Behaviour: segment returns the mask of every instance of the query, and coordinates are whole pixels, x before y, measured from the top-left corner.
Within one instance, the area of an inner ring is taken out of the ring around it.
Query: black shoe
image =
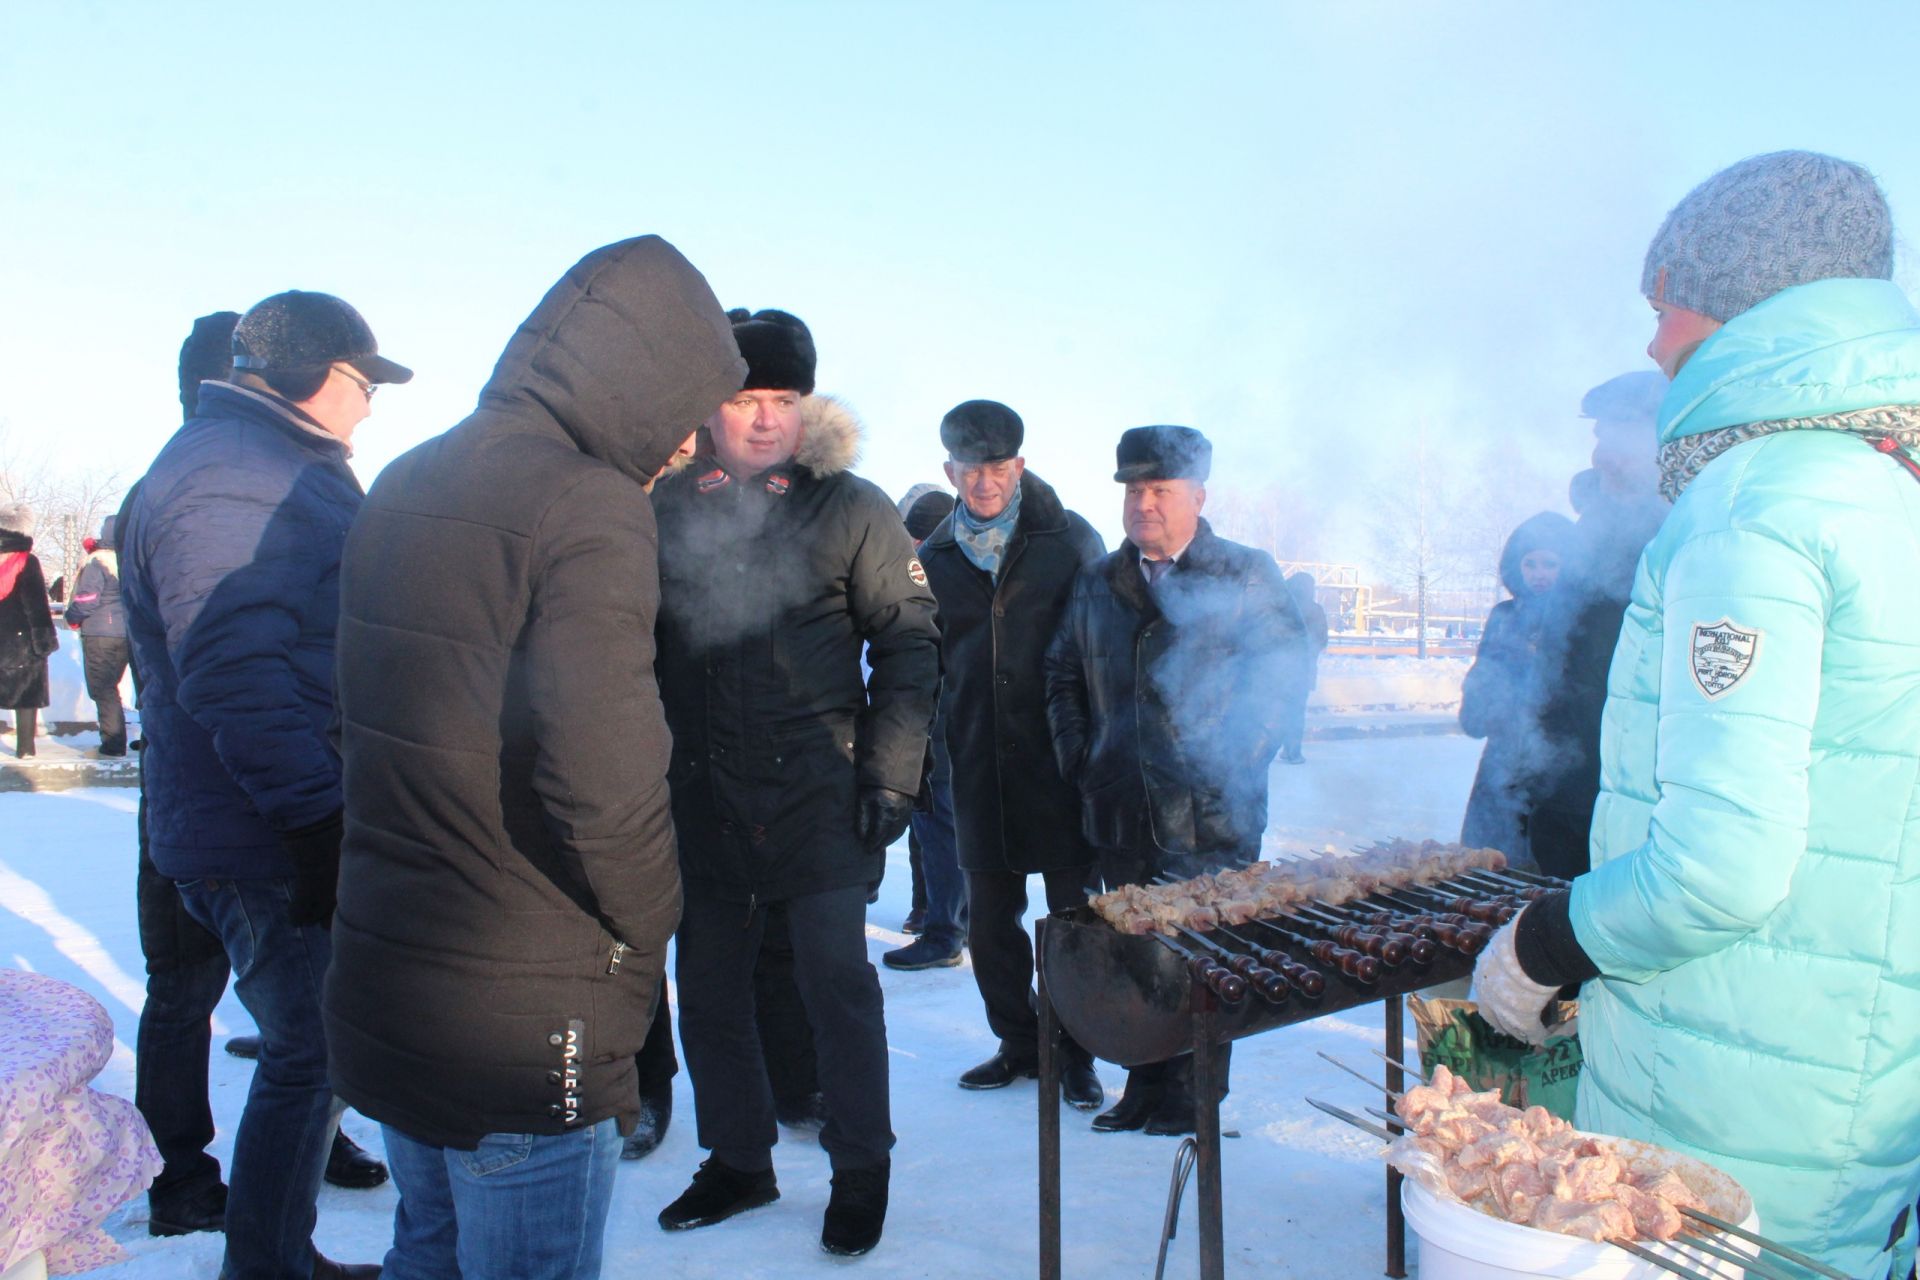
[[[1161,1101],[1164,1087],[1159,1078],[1143,1076],[1139,1070],[1130,1071],[1121,1101],[1110,1109],[1096,1116],[1092,1122],[1092,1129],[1101,1132],[1133,1131],[1143,1128]]]
[[[775,1100],[775,1114],[779,1124],[795,1130],[817,1133],[824,1127],[827,1119],[827,1112],[823,1094],[815,1092],[796,1099]]]
[[[639,1115],[634,1131],[624,1139],[621,1155],[622,1160],[638,1160],[650,1155],[660,1144],[668,1130],[672,1114],[672,1091],[670,1082],[655,1089],[641,1091]]]
[[[895,970],[916,971],[942,967],[951,967],[960,965],[964,948],[958,941],[950,942],[924,934],[913,942],[901,948],[884,953],[881,958],[884,965]]]
[[[662,1230],[687,1230],[715,1224],[742,1212],[768,1204],[780,1198],[772,1169],[751,1173],[733,1169],[710,1156],[697,1170],[688,1189],[657,1216]]]
[[[351,1189],[369,1189],[385,1183],[389,1175],[386,1165],[360,1147],[343,1131],[336,1131],[324,1174],[325,1181],[334,1186]]]
[[[128,754],[124,745],[115,748],[103,745],[98,748],[97,755],[102,758],[123,758]]]
[[[311,1275],[313,1280],[379,1280],[382,1269],[381,1264],[341,1264],[326,1258],[316,1251]]]
[[[157,1200],[150,1195],[149,1234],[158,1237],[169,1237],[204,1231],[224,1231],[224,1213],[227,1197],[227,1188],[224,1183],[216,1182],[191,1196],[180,1198],[169,1197]]]
[[[1038,1068],[1036,1059],[1009,1055],[1004,1049],[964,1073],[958,1079],[959,1087],[972,1090],[988,1090],[1006,1087],[1018,1079],[1036,1077]]]
[[[890,1164],[888,1160],[870,1168],[838,1170],[833,1173],[830,1201],[823,1219],[821,1246],[825,1252],[838,1256],[861,1256],[871,1251],[880,1240],[887,1210]]]
[[[254,1035],[230,1037],[225,1043],[224,1048],[227,1053],[238,1058],[250,1060],[257,1060],[259,1054],[260,1036]]]
[[[923,931],[926,917],[926,909],[922,907],[915,907],[910,910],[901,927],[902,932],[911,935],[917,935]]]
[[[1105,1099],[1104,1089],[1091,1062],[1085,1062],[1069,1059],[1063,1065],[1061,1078],[1062,1098],[1074,1108],[1085,1111],[1099,1110]]]

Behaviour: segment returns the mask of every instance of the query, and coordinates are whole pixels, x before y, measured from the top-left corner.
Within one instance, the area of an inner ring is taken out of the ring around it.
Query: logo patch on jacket
[[[909,577],[916,586],[925,587],[928,581],[926,573],[920,560],[916,556],[909,559],[907,568]]]
[[[1696,624],[1692,629],[1690,667],[1694,683],[1708,700],[1715,700],[1727,694],[1747,676],[1755,662],[1763,633],[1757,629],[1746,629],[1724,618],[1714,624]]]

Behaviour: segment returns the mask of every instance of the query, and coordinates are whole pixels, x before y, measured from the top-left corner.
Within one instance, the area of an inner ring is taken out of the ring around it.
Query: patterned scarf
[[[1737,425],[1677,440],[1661,447],[1659,452],[1660,492],[1672,502],[1702,469],[1721,454],[1746,441],[1786,431],[1806,429],[1836,431],[1859,435],[1871,442],[1877,437],[1887,437],[1909,451],[1920,451],[1920,405],[1893,405],[1805,418],[1791,418]]]
[[[953,528],[956,541],[964,555],[979,569],[996,579],[1009,541],[1016,527],[1021,504],[1021,489],[1017,484],[1007,505],[996,517],[983,521],[975,518],[964,502],[956,503]]]

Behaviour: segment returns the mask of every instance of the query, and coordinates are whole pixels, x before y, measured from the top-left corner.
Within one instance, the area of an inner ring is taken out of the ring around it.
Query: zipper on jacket
[[[606,972],[609,976],[616,974],[622,963],[627,949],[625,942],[615,940],[611,948]]]
[[[757,892],[750,892],[750,896],[746,918],[743,924],[743,930],[750,929],[752,920],[757,906]]]

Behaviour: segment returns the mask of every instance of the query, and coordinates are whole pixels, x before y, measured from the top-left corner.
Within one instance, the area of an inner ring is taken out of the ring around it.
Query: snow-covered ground
[[[866,1260],[831,1261],[816,1246],[830,1170],[816,1144],[787,1134],[775,1155],[783,1199],[721,1226],[672,1236],[657,1229],[654,1214],[682,1189],[702,1155],[694,1142],[690,1086],[684,1071],[676,1081],[676,1118],[665,1144],[647,1161],[622,1165],[608,1236],[606,1275],[770,1280],[857,1268],[871,1277],[1015,1277],[1033,1274],[1037,1255],[1035,1088],[1029,1081],[991,1094],[959,1091],[954,1077],[994,1050],[968,967],[908,974],[881,969],[893,1057],[894,1172],[886,1239]],[[1372,1141],[1306,1106],[1308,1093],[1355,1106],[1379,1100],[1314,1055],[1321,1049],[1363,1066],[1381,1038],[1378,1005],[1245,1040],[1235,1049],[1232,1094],[1223,1106],[1228,1268],[1236,1276],[1321,1278],[1376,1276],[1383,1270],[1384,1176]],[[143,972],[134,919],[134,790],[100,788],[0,796],[0,965],[34,969],[85,987],[112,1012],[120,1043],[98,1087],[130,1098]],[[1310,743],[1306,766],[1275,768],[1272,813],[1286,844],[1343,846],[1382,836],[1454,837],[1480,744],[1453,734]],[[1175,1141],[1136,1134],[1095,1135],[1081,1112],[1064,1112],[1065,1271],[1068,1276],[1151,1276]],[[148,1238],[144,1197],[121,1209],[107,1224],[134,1257],[98,1275],[143,1280],[216,1274],[220,1237]],[[317,1240],[324,1252],[342,1261],[378,1261],[391,1235],[392,1185],[366,1192],[323,1188]],[[226,1161],[251,1067],[216,1050],[210,1071],[218,1156]],[[904,845],[897,847],[868,929],[873,957],[906,940],[895,931],[906,912],[909,884]],[[1190,1188],[1167,1274],[1196,1275],[1194,1197]],[[217,1012],[217,1038],[251,1029],[247,1014],[230,993]],[[380,1151],[379,1127],[351,1112],[344,1124],[364,1146]],[[1123,1073],[1107,1065],[1102,1077],[1115,1096]]]

